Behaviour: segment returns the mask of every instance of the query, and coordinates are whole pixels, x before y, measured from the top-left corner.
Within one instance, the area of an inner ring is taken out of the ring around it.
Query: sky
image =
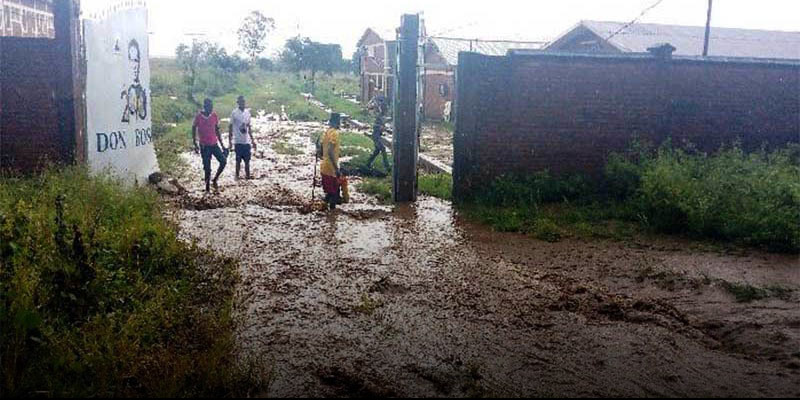
[[[341,44],[346,57],[353,53],[357,42],[367,27],[372,27],[386,39],[393,38],[403,13],[422,13],[428,34],[455,37],[489,39],[548,41],[567,31],[580,20],[631,21],[659,0],[424,0],[371,1],[361,0],[318,1],[302,0],[148,0],[151,57],[173,56],[177,45],[199,38],[219,43],[232,52],[238,51],[236,31],[247,14],[255,10],[275,19],[276,29],[270,36],[266,57],[277,53],[287,39],[299,34],[320,42]],[[714,0],[712,26],[735,28],[800,31],[800,0]],[[639,22],[705,26],[708,0],[663,0],[642,18]],[[82,0],[83,12],[92,12],[111,4],[115,0]]]

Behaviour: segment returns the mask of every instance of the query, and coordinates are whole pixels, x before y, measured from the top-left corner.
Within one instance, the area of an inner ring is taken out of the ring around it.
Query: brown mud
[[[242,280],[236,307],[242,321],[239,338],[246,351],[267,355],[274,367],[267,396],[415,396],[457,397],[536,396],[800,396],[800,268],[797,257],[753,252],[735,255],[698,251],[678,239],[653,239],[640,243],[572,239],[553,244],[518,235],[495,233],[463,221],[448,203],[426,197],[412,206],[385,207],[352,188],[353,202],[328,215],[310,200],[314,158],[309,136],[323,126],[261,120],[258,124],[260,147],[254,162],[255,181],[235,181],[233,156],[215,194],[203,195],[199,156],[187,155],[193,171],[188,194],[168,199],[175,206],[183,237],[240,260]],[[727,288],[730,283],[761,288],[780,287],[782,295],[740,304]],[[301,156],[276,155],[268,146],[270,137],[281,136],[306,152]]]

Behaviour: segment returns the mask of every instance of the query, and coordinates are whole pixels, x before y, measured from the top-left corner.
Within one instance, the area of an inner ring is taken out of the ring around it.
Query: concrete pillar
[[[420,20],[419,15],[404,15],[398,38],[398,54],[397,89],[394,105],[394,129],[393,154],[394,160],[393,183],[393,195],[394,201],[400,203],[417,201],[417,167],[419,146],[418,141],[418,124],[417,95],[418,84],[417,70],[419,54],[418,48],[420,29]]]

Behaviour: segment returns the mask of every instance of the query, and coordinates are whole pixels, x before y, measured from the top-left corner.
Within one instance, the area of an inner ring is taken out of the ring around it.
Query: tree
[[[287,41],[284,50],[281,54],[281,62],[293,72],[299,72],[305,70],[310,71],[311,79],[311,93],[313,94],[315,90],[315,80],[318,72],[323,72],[331,76],[334,72],[342,69],[343,61],[341,46],[336,44],[325,44],[313,41],[308,38],[302,38],[298,36]]]
[[[305,47],[304,42],[309,39],[304,39],[299,36],[288,39],[279,57],[281,62],[287,70],[298,73],[304,69],[304,64],[305,54],[304,56]]]
[[[254,11],[247,17],[246,17],[238,31],[239,44],[244,53],[250,57],[251,62],[255,63],[261,53],[263,53],[267,46],[267,36],[275,27],[275,23],[272,18],[268,18],[258,11]]]
[[[191,46],[184,44],[180,44],[176,50],[176,58],[184,73],[184,78],[187,85],[187,100],[195,104],[199,104],[194,97],[195,86],[197,82],[197,75],[200,65],[207,61],[208,49],[212,46],[209,42],[194,40]]]

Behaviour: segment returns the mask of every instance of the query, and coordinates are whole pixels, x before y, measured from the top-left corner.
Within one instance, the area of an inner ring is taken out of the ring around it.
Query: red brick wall
[[[63,162],[69,153],[69,140],[59,134],[58,109],[56,102],[56,75],[55,70],[58,62],[53,40],[2,37],[0,41],[0,168],[10,168],[25,170],[37,169],[49,162]]]
[[[559,173],[601,174],[609,153],[626,150],[635,136],[658,143],[670,137],[678,146],[688,141],[705,151],[714,151],[722,144],[739,140],[746,149],[756,149],[766,142],[774,147],[800,141],[800,66],[762,63],[704,62],[677,59],[666,61],[648,57],[617,57],[538,55],[497,57],[463,54],[460,62],[455,147],[454,177],[456,181],[456,195],[462,198],[476,185],[506,174],[524,174],[544,170]]]
[[[439,73],[427,73],[424,77],[425,82],[423,98],[424,106],[424,116],[426,120],[435,121],[442,121],[446,102],[454,100],[456,91],[454,75],[447,75]],[[448,91],[446,96],[441,96],[440,87],[443,84],[447,85]]]

